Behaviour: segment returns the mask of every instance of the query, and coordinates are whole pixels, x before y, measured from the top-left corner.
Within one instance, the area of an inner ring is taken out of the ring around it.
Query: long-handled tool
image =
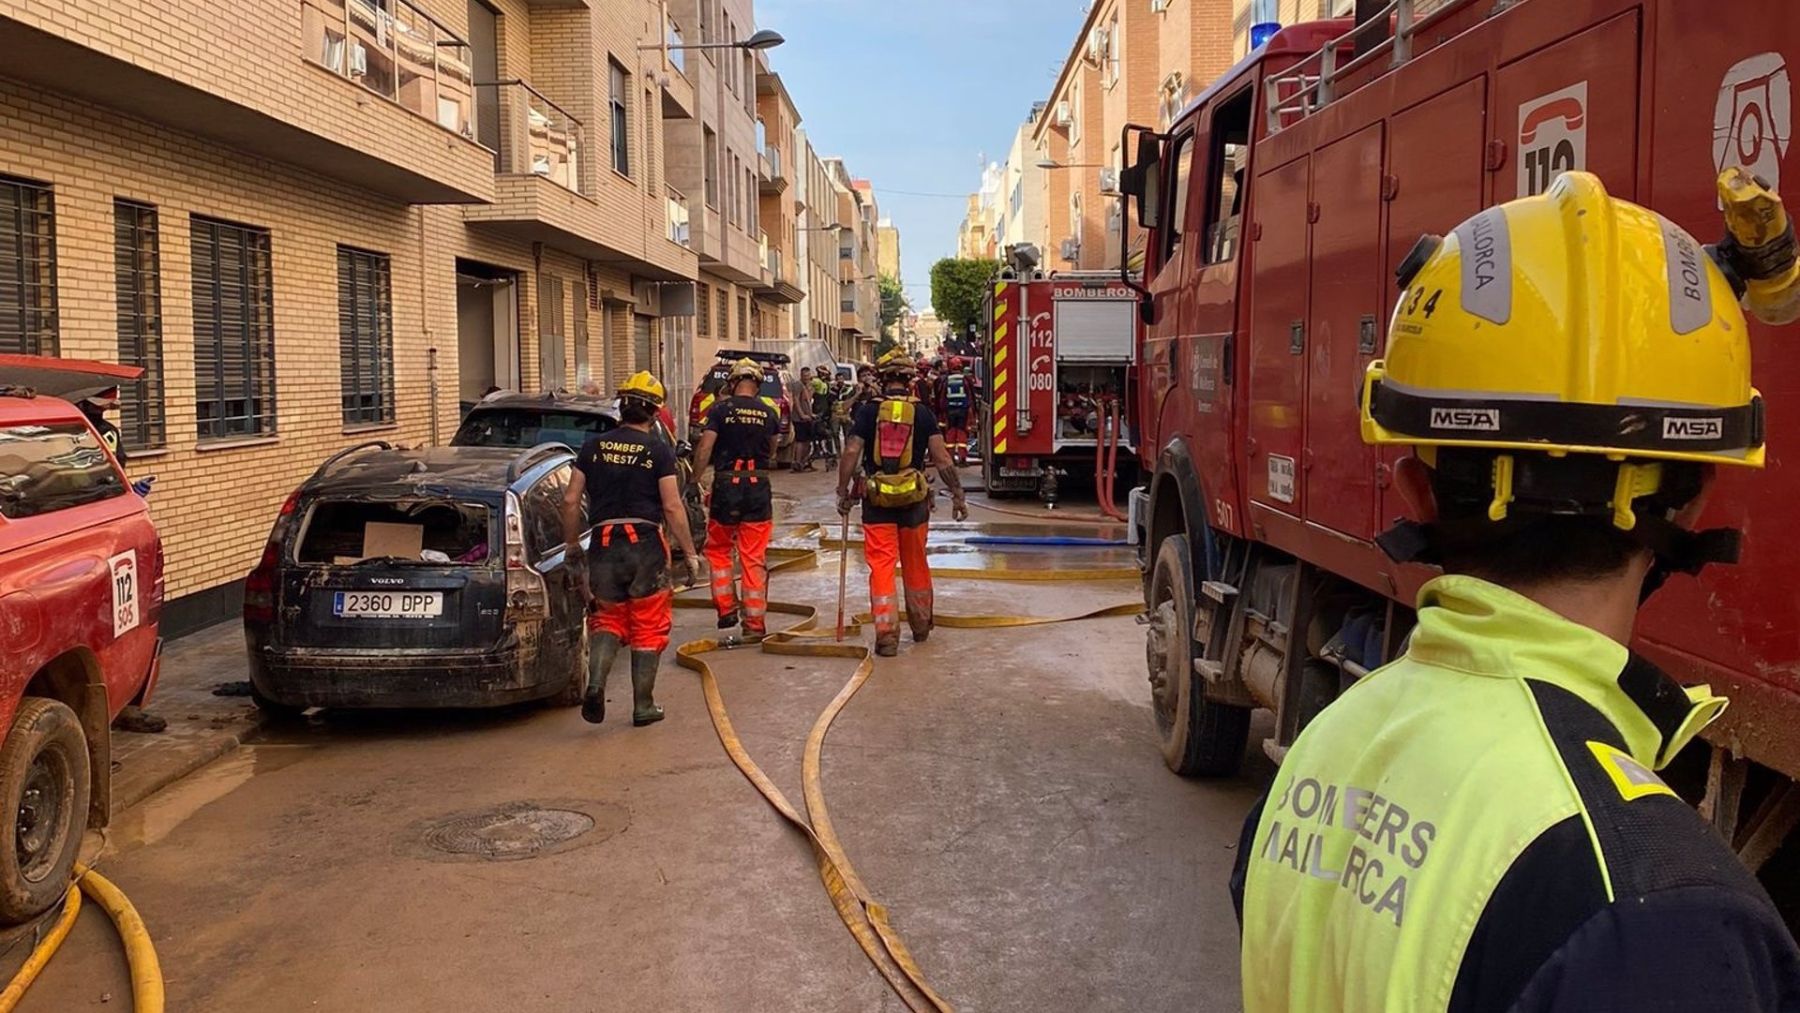
[[[849,551],[848,542],[848,533],[850,520],[848,512],[843,517],[842,532],[840,540],[840,576],[836,625],[836,641],[841,642],[845,639],[846,621],[847,565]]]

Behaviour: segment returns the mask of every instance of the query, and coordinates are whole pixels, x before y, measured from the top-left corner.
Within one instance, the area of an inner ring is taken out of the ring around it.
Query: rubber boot
[[[623,645],[618,637],[609,633],[597,634],[590,646],[587,685],[582,704],[582,716],[587,722],[597,724],[603,722],[605,710],[605,687],[608,676]]]
[[[933,621],[929,619],[916,619],[909,610],[908,621],[913,643],[922,644],[926,642],[934,625]]]
[[[739,613],[735,610],[728,614],[719,616],[717,622],[717,629],[727,629],[740,625]]]
[[[877,656],[886,657],[893,657],[897,655],[899,642],[898,631],[888,633],[878,634],[875,646],[875,652]]]
[[[653,693],[660,661],[660,652],[633,650],[631,657],[631,671],[634,699],[633,726],[642,726],[658,722],[664,718],[663,709],[654,703]]]

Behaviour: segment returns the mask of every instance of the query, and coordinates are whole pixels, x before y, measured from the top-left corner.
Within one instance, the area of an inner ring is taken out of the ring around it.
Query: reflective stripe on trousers
[[[766,612],[767,575],[766,554],[772,531],[772,521],[745,522],[730,526],[709,520],[704,553],[711,569],[711,591],[716,610],[720,617],[727,617],[737,610],[738,603],[733,586],[733,552],[735,548],[741,570],[744,623],[746,632],[764,632]]]
[[[865,524],[863,528],[865,560],[870,570],[869,583],[873,617],[878,635],[895,632],[898,625],[898,611],[896,607],[896,563],[904,569],[909,606],[917,599],[929,613],[933,591],[929,566],[926,556],[928,525],[904,526],[893,524]]]

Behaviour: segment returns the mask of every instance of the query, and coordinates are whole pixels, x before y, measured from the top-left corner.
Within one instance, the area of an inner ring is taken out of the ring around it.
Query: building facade
[[[1232,4],[1193,0],[1173,0],[1152,4],[1100,0],[1093,5],[1050,94],[1045,113],[1031,125],[1031,141],[1036,149],[1034,161],[1052,164],[1042,175],[1044,218],[1041,234],[1045,268],[1094,270],[1118,267],[1122,254],[1123,206],[1117,192],[1117,176],[1130,154],[1119,150],[1121,131],[1127,122],[1167,125],[1194,96],[1235,62],[1237,40],[1248,31],[1250,4],[1267,0],[1233,0]],[[1279,0],[1283,4],[1315,4],[1319,0]]]
[[[763,253],[762,196],[772,184],[756,129],[768,69],[746,50],[684,51],[667,47],[750,34],[749,0],[571,0],[254,0],[201,6],[153,0],[0,1],[0,275],[19,281],[0,287],[0,350],[142,364],[146,377],[126,390],[121,422],[133,477],[158,476],[150,507],[164,536],[171,633],[238,611],[242,585],[282,501],[330,452],[367,440],[441,444],[453,435],[462,409],[492,389],[608,389],[636,369],[657,369],[680,400],[722,339],[749,335],[750,306],[786,300]]]

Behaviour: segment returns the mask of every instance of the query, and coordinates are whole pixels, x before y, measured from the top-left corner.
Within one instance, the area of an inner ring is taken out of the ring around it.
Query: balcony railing
[[[768,160],[773,178],[781,178],[783,174],[782,168],[781,149],[773,145],[765,147],[764,152]]]
[[[786,281],[783,265],[782,251],[772,247],[768,252],[766,267],[770,270],[772,283],[780,284]]]
[[[468,139],[477,137],[472,52],[468,44],[406,0],[302,0],[302,29],[305,58]]]
[[[762,270],[766,271],[770,270],[770,261],[771,251],[766,232],[758,232],[759,264]]]
[[[669,240],[685,247],[691,246],[691,238],[688,200],[682,192],[672,187],[667,187],[667,198],[666,235]]]
[[[501,129],[499,133],[500,145],[496,160],[496,172],[503,175],[532,174],[543,176],[575,193],[583,193],[580,160],[585,149],[583,124],[530,86],[518,80],[477,84],[480,89],[494,91]]]

